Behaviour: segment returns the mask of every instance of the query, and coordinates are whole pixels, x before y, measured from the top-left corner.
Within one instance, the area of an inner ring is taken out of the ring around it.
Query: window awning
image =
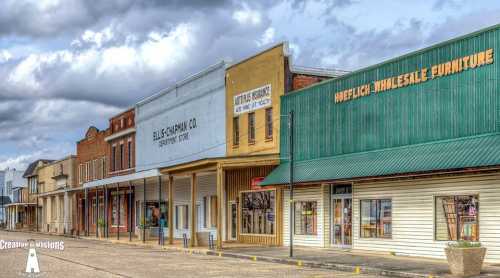
[[[85,188],[91,188],[101,186],[126,182],[143,179],[146,178],[156,177],[161,175],[158,169],[150,169],[152,170],[148,170],[120,176],[116,176],[104,179],[88,182],[83,184],[84,189]]]
[[[400,174],[460,169],[493,166],[500,165],[500,133],[491,134],[425,143],[359,153],[348,154],[303,161],[294,162],[294,182],[301,183],[319,181],[329,181],[395,175]],[[284,161],[266,177],[260,185],[276,185],[289,183],[289,162]]]

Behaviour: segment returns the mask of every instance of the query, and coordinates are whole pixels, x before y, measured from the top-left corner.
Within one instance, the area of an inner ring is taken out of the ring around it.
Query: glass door
[[[333,218],[332,223],[333,238],[332,241],[335,246],[343,248],[350,248],[352,244],[352,197],[332,197],[332,214]]]
[[[237,206],[235,202],[234,201],[230,201],[232,202],[229,202],[229,222],[230,220],[229,227],[229,239],[232,240],[236,240],[237,238]]]

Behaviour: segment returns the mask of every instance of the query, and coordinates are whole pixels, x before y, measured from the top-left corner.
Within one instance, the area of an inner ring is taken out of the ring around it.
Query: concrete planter
[[[466,248],[452,247],[446,247],[445,250],[446,255],[450,271],[454,275],[460,277],[471,277],[479,275],[481,271],[482,266],[486,252],[486,248],[482,247],[470,247]]]

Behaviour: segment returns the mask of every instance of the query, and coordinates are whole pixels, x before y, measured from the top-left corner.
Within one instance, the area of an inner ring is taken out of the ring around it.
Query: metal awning
[[[116,176],[104,179],[94,181],[85,183],[83,184],[83,188],[91,188],[101,186],[126,182],[143,179],[147,178],[156,177],[161,175],[158,169],[150,169],[152,170],[148,170],[120,176]]]
[[[358,153],[340,155],[336,156],[303,161],[294,162],[294,182],[299,183],[342,180],[398,175],[412,173],[419,173],[437,171],[496,166],[500,165],[500,133],[491,134],[425,143]],[[274,185],[287,184],[289,180],[289,161],[283,161],[280,165],[268,175],[260,185]]]

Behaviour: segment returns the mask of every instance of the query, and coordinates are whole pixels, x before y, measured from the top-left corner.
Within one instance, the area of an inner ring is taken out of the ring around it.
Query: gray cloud
[[[281,31],[274,24],[270,11],[283,1],[277,0],[253,1],[219,0],[215,1],[197,0],[147,1],[129,0],[65,0],[54,6],[40,6],[40,2],[6,1],[0,2],[0,101],[0,168],[8,162],[19,166],[35,158],[58,158],[74,151],[75,141],[81,138],[90,124],[104,129],[109,117],[178,80],[222,59],[239,60],[278,40],[290,40],[294,48],[296,64],[347,69],[357,69],[496,22],[500,11],[496,10],[480,13],[471,13],[464,16],[446,18],[444,22],[430,23],[418,18],[395,22],[389,29],[357,29],[353,23],[340,20],[336,12],[353,5],[362,5],[358,1],[342,0],[287,1],[295,16],[290,16],[291,24]],[[304,24],[300,20],[309,15],[304,12],[311,3],[322,7],[313,26],[305,26],[306,34],[295,32],[294,27]],[[460,1],[448,1],[437,8],[441,9],[460,4]],[[261,39],[268,30],[273,35],[265,40]]]

